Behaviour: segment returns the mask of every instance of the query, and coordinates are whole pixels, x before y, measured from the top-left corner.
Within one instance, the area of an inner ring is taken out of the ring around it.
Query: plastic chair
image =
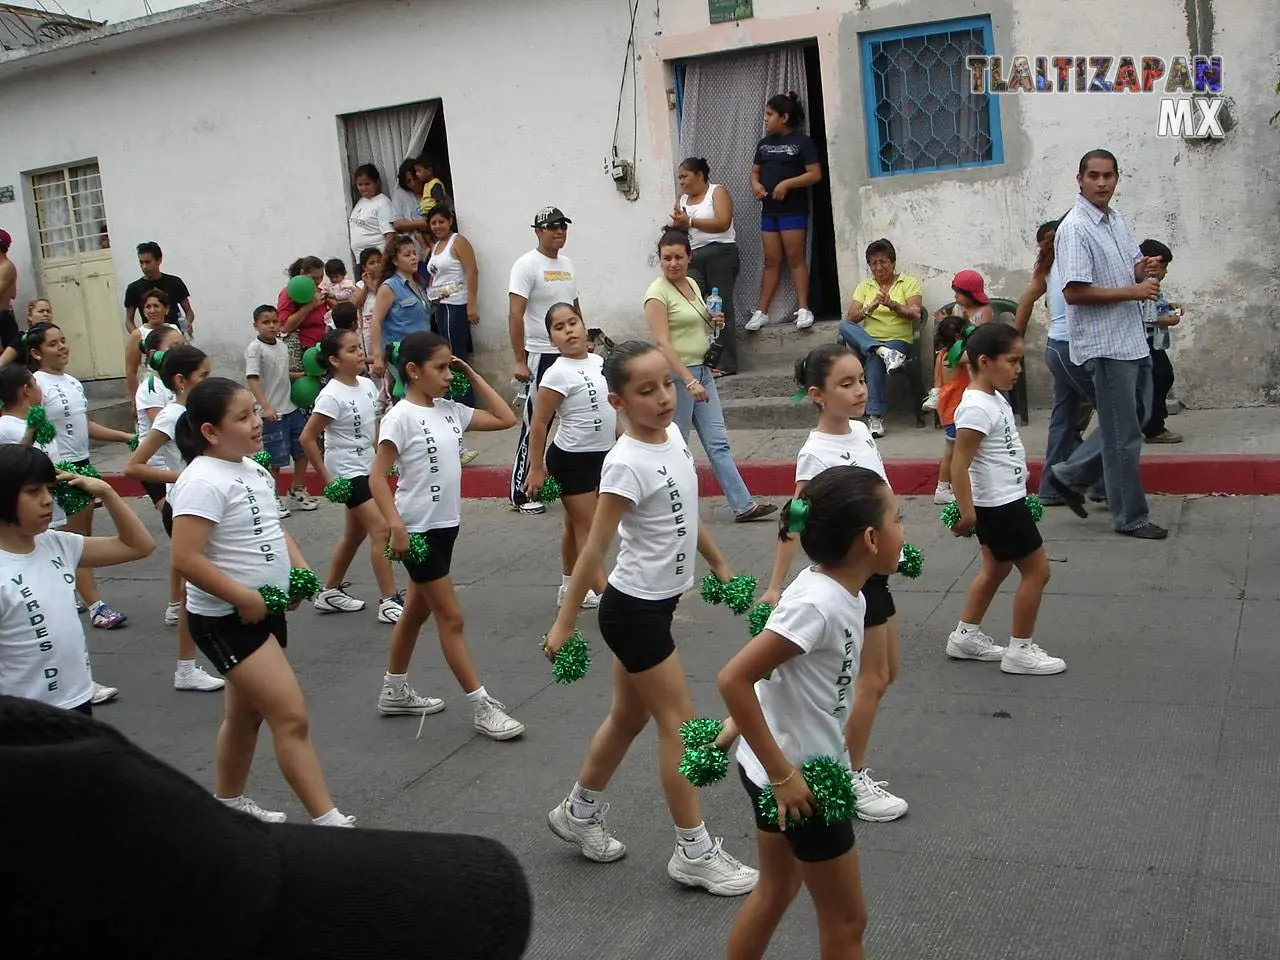
[[[921,321],[915,326],[906,361],[898,372],[904,373],[907,377],[911,402],[918,428],[925,427],[925,418],[922,405],[932,381],[933,361],[932,336],[926,337],[926,325],[931,322],[931,316],[926,308],[922,306]],[[838,336],[837,343],[844,343]]]
[[[1024,363],[1021,375],[1011,392],[1010,399],[1011,406],[1024,427],[1029,424],[1029,410],[1026,363]],[[1012,324],[1012,318],[1017,308],[1017,302],[1006,298],[990,298],[994,321]],[[942,307],[942,312],[949,313],[956,306],[954,301]],[[1009,319],[1003,319],[1007,315]]]

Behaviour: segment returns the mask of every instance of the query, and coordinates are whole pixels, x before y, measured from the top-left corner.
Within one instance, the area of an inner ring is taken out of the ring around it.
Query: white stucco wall
[[[555,202],[575,220],[566,252],[579,264],[586,317],[616,337],[643,332],[639,298],[655,271],[651,245],[673,199],[670,74],[663,61],[757,44],[815,38],[820,45],[841,283],[846,295],[865,272],[861,251],[872,238],[889,235],[900,252],[900,267],[923,278],[930,304],[948,299],[950,275],[967,266],[982,271],[992,292],[1016,298],[1027,279],[1035,224],[1063,213],[1074,199],[1076,161],[1085,150],[1104,145],[1118,154],[1124,176],[1116,201],[1137,234],[1169,242],[1176,257],[1167,287],[1189,310],[1174,339],[1181,395],[1202,405],[1280,400],[1280,344],[1270,312],[1280,295],[1274,234],[1280,200],[1280,127],[1270,127],[1280,25],[1254,0],[1213,1],[1213,52],[1221,56],[1236,126],[1224,144],[1196,145],[1156,138],[1157,96],[1047,95],[1002,98],[1003,166],[873,180],[867,172],[857,34],[862,30],[990,12],[998,54],[1180,54],[1188,51],[1187,0],[1134,0],[1118,22],[1113,0],[1082,0],[1031,7],[1000,0],[977,6],[956,0],[833,0],[816,11],[812,0],[755,0],[755,20],[709,27],[705,0],[657,4],[642,0],[637,35],[640,56],[639,202],[627,203],[601,169],[612,138],[627,23],[623,3],[588,0],[530,4],[517,0],[362,0],[357,4],[312,15],[263,16],[239,25],[6,81],[0,183],[20,183],[21,171],[98,156],[121,286],[136,276],[131,244],[153,238],[165,245],[167,266],[193,288],[205,341],[219,364],[238,369],[253,304],[275,298],[286,262],[301,254],[341,255],[345,248],[345,190],[336,115],[434,97],[443,98],[457,203],[482,271],[478,344],[491,371],[506,368],[505,281],[510,262],[533,243],[528,218],[539,206]],[[19,268],[31,270],[26,210],[22,202],[0,206],[0,225],[14,234]],[[624,111],[622,153],[630,154],[630,115]],[[739,229],[751,229],[752,211],[739,215]]]

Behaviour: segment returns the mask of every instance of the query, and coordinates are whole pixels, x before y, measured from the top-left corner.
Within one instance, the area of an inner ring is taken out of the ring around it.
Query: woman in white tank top
[[[447,339],[455,356],[463,360],[469,359],[473,348],[470,327],[479,322],[476,300],[477,290],[477,269],[474,251],[469,241],[454,230],[452,210],[437,205],[428,217],[431,239],[430,256],[427,264],[428,282],[427,295],[435,307],[435,321],[439,334]]]
[[[705,159],[692,157],[683,161],[678,170],[678,178],[682,193],[672,214],[672,226],[689,231],[692,256],[689,272],[706,296],[715,288],[723,300],[725,321],[719,340],[723,348],[718,367],[713,371],[716,377],[737,373],[734,289],[739,270],[739,255],[733,219],[735,206],[727,188],[709,181],[710,167]]]

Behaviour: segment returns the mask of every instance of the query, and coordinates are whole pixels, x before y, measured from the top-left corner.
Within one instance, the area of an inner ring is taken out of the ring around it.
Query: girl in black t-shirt
[[[757,145],[751,175],[752,190],[762,204],[761,225],[764,265],[759,306],[745,326],[747,331],[757,331],[769,322],[768,309],[779,282],[784,253],[796,291],[799,308],[794,317],[798,330],[812,326],[815,317],[809,308],[809,272],[806,260],[806,241],[810,207],[809,188],[823,178],[817,150],[812,140],[799,130],[804,120],[804,112],[796,93],[777,94],[768,100],[764,112],[765,135]]]

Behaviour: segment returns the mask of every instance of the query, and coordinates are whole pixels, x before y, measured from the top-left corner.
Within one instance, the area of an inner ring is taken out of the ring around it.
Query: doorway
[[[808,253],[811,278],[810,307],[819,318],[837,318],[841,309],[821,78],[816,40],[692,58],[674,65],[681,159],[688,156],[705,157],[710,165],[712,182],[721,184],[733,196],[741,269],[734,294],[738,317],[744,320],[757,308],[763,264],[759,230],[759,204],[749,186],[755,144],[763,134],[763,105],[770,96],[791,90],[800,94],[807,115],[802,130],[813,139],[824,171],[824,180],[810,190],[811,208]],[[786,268],[769,314],[777,321],[794,313],[799,305]]]

